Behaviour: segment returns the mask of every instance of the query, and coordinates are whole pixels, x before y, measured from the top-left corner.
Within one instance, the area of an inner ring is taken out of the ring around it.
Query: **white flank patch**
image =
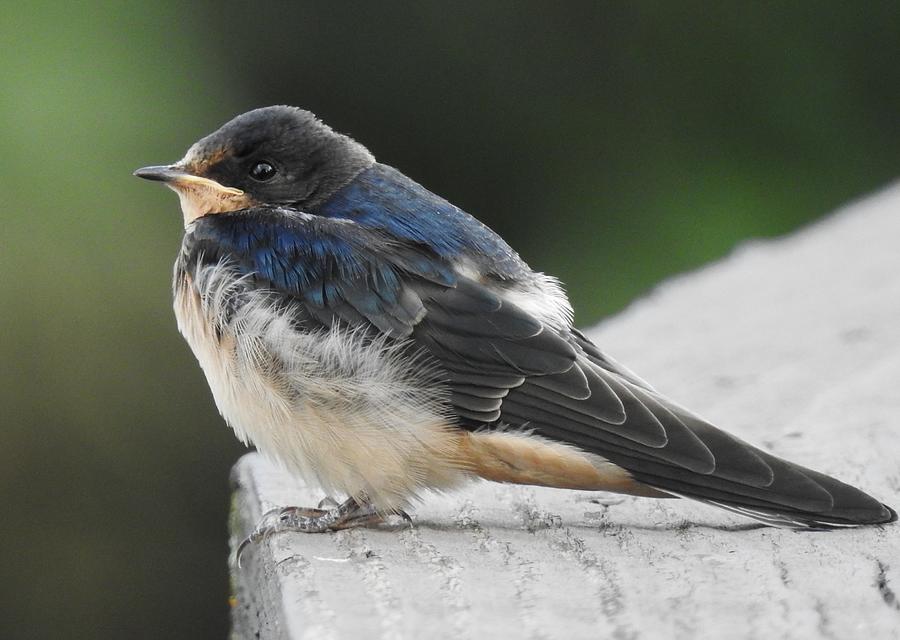
[[[493,289],[497,294],[505,300],[510,302],[542,322],[557,330],[565,330],[572,327],[574,312],[560,282],[556,278],[540,273],[534,273],[533,278],[530,282],[519,284],[507,289]]]
[[[574,318],[573,309],[559,280],[554,277],[538,272],[531,272],[528,280],[514,283],[502,284],[488,281],[474,261],[461,257],[453,267],[458,276],[481,283],[500,298],[513,304],[542,322],[557,330],[571,329]]]

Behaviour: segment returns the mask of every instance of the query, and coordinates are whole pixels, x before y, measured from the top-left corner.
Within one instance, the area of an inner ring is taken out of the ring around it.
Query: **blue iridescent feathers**
[[[321,325],[330,326],[336,318],[357,326],[364,319],[383,332],[397,336],[408,335],[424,313],[421,302],[407,291],[402,278],[413,278],[438,287],[454,287],[456,276],[449,264],[424,246],[393,241],[381,231],[363,228],[341,220],[323,218],[279,207],[261,207],[251,210],[205,217],[198,220],[185,240],[181,262],[189,273],[200,264],[228,263],[238,277],[246,277],[257,287],[266,288],[303,303],[311,317]]]
[[[499,236],[475,218],[428,190],[390,166],[377,164],[360,173],[356,178],[311,212],[324,217],[350,219],[368,228],[383,230],[394,237],[426,246],[438,256],[449,261],[468,260],[486,274],[503,279],[515,279],[526,276],[530,271],[512,248]]]

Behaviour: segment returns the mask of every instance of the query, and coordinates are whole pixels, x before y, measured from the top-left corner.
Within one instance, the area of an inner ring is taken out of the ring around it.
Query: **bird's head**
[[[364,147],[350,138],[335,132],[308,111],[286,106],[274,106],[254,110],[238,116],[191,146],[183,159],[171,165],[145,167],[133,172],[136,176],[165,183],[179,195],[186,225],[203,215],[241,210],[260,205],[286,205],[309,211],[374,163],[374,159]]]

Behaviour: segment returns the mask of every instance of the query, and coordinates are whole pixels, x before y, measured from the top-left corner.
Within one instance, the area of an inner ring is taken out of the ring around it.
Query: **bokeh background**
[[[0,23],[0,382],[0,638],[223,638],[228,632],[226,523],[229,466],[243,451],[219,418],[199,369],[176,329],[170,306],[170,270],[182,233],[175,195],[130,177],[134,167],[177,160],[189,144],[242,110],[279,102],[304,106],[370,147],[381,161],[390,163],[477,216],[504,235],[532,266],[565,280],[583,325],[616,311],[665,277],[720,257],[745,238],[780,235],[894,179],[900,169],[900,4],[893,2],[659,2],[297,3],[280,7],[253,3],[6,3]]]

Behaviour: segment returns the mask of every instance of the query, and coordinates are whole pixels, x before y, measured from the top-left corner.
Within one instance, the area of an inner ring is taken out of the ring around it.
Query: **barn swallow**
[[[782,528],[821,529],[888,523],[898,518],[892,509],[851,485],[769,454],[719,429],[659,393],[606,354],[573,325],[573,310],[558,280],[532,270],[504,240],[479,221],[391,167],[377,162],[365,147],[296,107],[274,106],[241,114],[192,146],[183,159],[171,165],[140,168],[135,176],[163,182],[179,195],[186,230],[174,274],[174,306],[178,326],[200,363],[220,411],[238,437],[287,469],[348,498],[318,509],[289,507],[266,515],[248,542],[278,531],[318,532],[368,524],[406,508],[426,490],[449,490],[473,478],[583,490],[602,490],[655,498],[690,497]]]

